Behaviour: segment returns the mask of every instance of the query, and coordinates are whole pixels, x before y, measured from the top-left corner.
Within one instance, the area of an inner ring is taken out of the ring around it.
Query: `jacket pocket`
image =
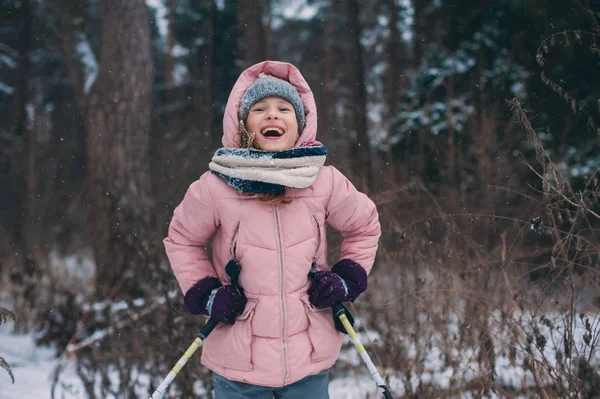
[[[220,323],[211,333],[206,339],[203,348],[203,357],[208,361],[222,367],[242,371],[252,371],[254,367],[252,361],[252,335],[251,324],[255,308],[257,304],[257,300],[248,300],[244,312],[236,318],[236,322],[232,325]]]
[[[313,348],[310,358],[312,362],[318,362],[326,360],[332,360],[338,357],[343,340],[343,335],[336,330],[333,321],[333,317],[331,308],[320,309],[313,306],[310,302],[307,294],[300,297],[304,305],[308,321],[308,327],[307,332],[309,340]]]

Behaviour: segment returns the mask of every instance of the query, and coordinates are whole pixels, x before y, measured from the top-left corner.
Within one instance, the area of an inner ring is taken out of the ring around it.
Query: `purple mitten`
[[[247,301],[243,298],[238,289],[231,285],[226,285],[215,289],[211,293],[206,306],[206,309],[209,315],[217,320],[217,321],[229,324],[234,324],[237,316],[243,313]]]
[[[367,288],[367,274],[365,269],[359,264],[349,259],[342,259],[333,266],[332,271],[341,277],[346,283],[348,290],[348,297],[347,301],[354,302]]]
[[[197,282],[187,291],[184,297],[184,305],[189,312],[193,314],[200,314],[209,315],[206,309],[206,306],[212,291],[221,286],[219,279],[214,277],[207,277]]]
[[[331,271],[317,271],[313,277],[312,283],[308,291],[309,296],[309,300],[316,308],[323,308],[331,306],[333,303],[340,302],[354,301],[360,294],[366,290],[367,284],[367,276],[366,272],[359,264],[348,259],[343,259],[334,265]]]

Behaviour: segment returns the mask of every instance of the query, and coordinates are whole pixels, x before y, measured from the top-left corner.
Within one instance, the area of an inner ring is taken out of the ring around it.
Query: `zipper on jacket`
[[[286,333],[285,300],[285,272],[283,254],[283,247],[281,237],[280,221],[279,216],[278,209],[277,205],[274,205],[277,230],[279,248],[280,264],[281,271],[280,276],[280,292],[281,296],[282,316],[282,334],[283,346],[284,368],[284,380],[288,378],[288,361],[287,356]]]
[[[319,223],[317,218],[314,214],[313,217],[315,221],[316,226],[317,230],[317,247],[315,251],[315,253],[313,257],[312,265],[316,267],[317,263],[318,250],[319,251],[320,250],[321,242],[321,232]]]

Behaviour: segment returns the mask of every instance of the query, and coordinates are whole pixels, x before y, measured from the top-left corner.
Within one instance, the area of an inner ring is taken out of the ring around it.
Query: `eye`
[[[253,108],[252,107],[251,112],[261,112],[265,109],[261,107],[255,107],[257,108]]]
[[[280,112],[290,111],[291,110],[287,107],[282,107],[278,110],[280,110]]]

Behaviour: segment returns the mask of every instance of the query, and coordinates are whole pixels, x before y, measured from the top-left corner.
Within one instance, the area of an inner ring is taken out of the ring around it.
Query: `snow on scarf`
[[[252,194],[264,194],[282,191],[286,188],[305,188],[311,186],[315,180],[320,168],[325,162],[327,151],[323,145],[317,141],[303,142],[299,147],[277,152],[268,152],[255,149],[229,148],[221,148],[216,151],[209,165],[209,169],[232,187],[242,192]]]

